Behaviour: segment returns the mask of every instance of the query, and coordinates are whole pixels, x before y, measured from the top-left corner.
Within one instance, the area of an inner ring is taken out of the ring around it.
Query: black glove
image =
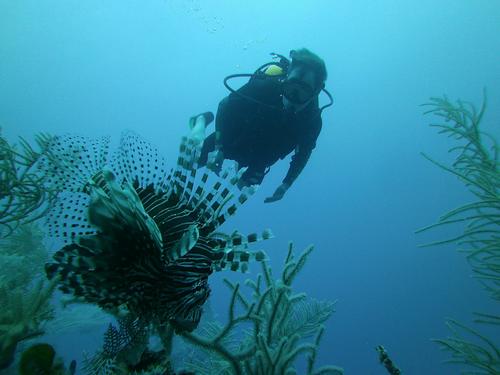
[[[264,202],[267,203],[271,203],[276,201],[281,200],[287,191],[289,189],[290,185],[285,183],[282,183],[275,191],[273,195],[272,196],[265,199]]]

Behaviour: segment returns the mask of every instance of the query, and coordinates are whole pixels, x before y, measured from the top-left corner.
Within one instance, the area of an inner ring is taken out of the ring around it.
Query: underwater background
[[[20,136],[30,139],[38,132],[92,136],[110,135],[116,140],[124,129],[133,130],[157,146],[174,164],[180,138],[187,133],[188,117],[207,110],[216,111],[219,100],[228,94],[221,81],[229,74],[252,71],[269,60],[271,51],[287,55],[291,49],[307,47],[324,59],[328,70],[327,86],[336,104],[323,112],[323,129],[308,165],[283,200],[269,205],[262,202],[280,183],[288,167],[288,159],[275,165],[254,197],[223,227],[227,233],[237,228],[244,234],[270,227],[276,238],[260,244],[277,270],[282,264],[289,240],[299,249],[314,243],[315,249],[294,287],[319,300],[338,300],[320,346],[318,363],[342,366],[347,374],[386,374],[373,348],[382,343],[405,374],[457,374],[459,369],[442,362],[448,358],[430,339],[450,335],[444,323],[447,316],[468,323],[474,311],[494,311],[499,308],[471,277],[470,267],[454,245],[419,249],[418,245],[456,235],[457,228],[443,228],[416,236],[415,230],[437,221],[440,215],[473,199],[457,178],[422,158],[421,151],[446,164],[453,160],[447,150],[455,144],[428,126],[433,120],[420,105],[441,94],[481,104],[485,87],[489,103],[481,126],[499,139],[500,133],[500,2],[492,0],[424,1],[248,1],[16,0],[0,0],[0,125],[5,136],[13,142]],[[82,351],[91,352],[100,346],[106,322],[101,327],[71,335],[55,335],[49,340],[64,359],[81,361]],[[224,319],[230,294],[221,282],[224,277],[241,281],[250,276],[227,272],[210,277],[212,292],[209,302],[215,313]],[[258,274],[260,266],[253,264],[249,273]]]

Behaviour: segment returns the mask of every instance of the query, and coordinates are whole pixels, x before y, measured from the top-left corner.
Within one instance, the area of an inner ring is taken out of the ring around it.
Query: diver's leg
[[[200,156],[198,162],[199,167],[201,167],[206,166],[208,158],[208,154],[213,151],[215,150],[215,145],[216,133],[212,133],[207,137],[205,139],[202,147]]]
[[[239,182],[238,183],[238,187],[241,189],[246,186],[256,185],[260,185],[262,182],[266,173],[266,167],[261,167],[249,166],[247,170],[243,174]]]
[[[202,167],[206,166],[210,170],[218,175],[220,173],[224,159],[222,151],[219,146],[217,146],[217,132],[211,134],[204,140],[200,156],[198,160],[198,166]]]
[[[189,126],[191,131],[189,137],[189,138],[193,140],[196,144],[201,145],[205,139],[205,128],[214,120],[214,116],[212,112],[206,112],[201,114],[191,117],[189,121]]]

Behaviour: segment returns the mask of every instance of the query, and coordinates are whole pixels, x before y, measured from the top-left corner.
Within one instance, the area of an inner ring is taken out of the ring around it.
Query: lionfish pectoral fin
[[[176,242],[174,246],[167,250],[166,256],[169,261],[174,261],[189,252],[196,244],[199,238],[199,230],[196,224],[191,224],[188,228],[184,233],[180,239],[180,240]]]

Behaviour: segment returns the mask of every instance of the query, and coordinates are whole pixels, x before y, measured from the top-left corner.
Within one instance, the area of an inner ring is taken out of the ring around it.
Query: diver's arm
[[[308,148],[305,150],[296,150],[295,154],[292,158],[288,172],[285,178],[282,183],[275,191],[272,196],[265,199],[264,203],[269,203],[277,201],[283,198],[283,197],[289,188],[301,172],[305,166],[312,152],[312,148]]]
[[[300,174],[306,165],[309,159],[313,149],[314,148],[310,147],[298,146],[294,154],[290,163],[289,169],[286,176],[283,180],[283,183],[289,186],[291,186],[296,179]]]
[[[272,196],[265,199],[265,203],[269,203],[277,201],[283,198],[284,195],[300,174],[306,165],[311,155],[312,151],[315,147],[317,138],[321,130],[322,124],[321,118],[317,116],[309,123],[304,127],[309,131],[302,137],[302,141],[297,146],[291,160],[288,172],[283,180],[281,185],[277,188]]]
[[[306,131],[301,138],[301,140],[295,149],[295,152],[290,163],[289,169],[286,176],[282,182],[290,187],[300,174],[306,165],[316,144],[317,139],[321,131],[322,125],[322,120],[319,115],[311,117],[309,121],[305,122],[303,127]]]

